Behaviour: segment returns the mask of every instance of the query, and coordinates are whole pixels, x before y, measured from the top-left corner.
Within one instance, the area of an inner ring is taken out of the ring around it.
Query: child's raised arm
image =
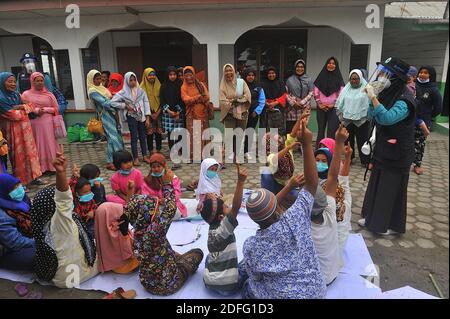
[[[63,145],[60,145],[60,150],[56,153],[56,157],[53,161],[53,166],[55,167],[56,171],[56,189],[61,192],[65,192],[69,189],[69,185],[67,181],[66,173],[67,167],[68,162],[64,155],[64,150]]]
[[[348,139],[349,134],[343,124],[341,123],[336,133],[336,141],[334,151],[334,155],[332,159],[328,174],[326,185],[326,189],[325,190],[326,194],[334,198],[336,197],[336,191],[338,180],[339,171],[341,162],[341,154],[343,153],[345,141]]]
[[[312,142],[313,134],[308,128],[306,124],[306,119],[303,119],[302,122],[299,136],[298,138],[301,142],[303,150],[304,162],[304,170],[305,188],[310,194],[315,195],[318,183],[318,176],[316,166],[315,159],[312,146]]]
[[[346,145],[345,148],[345,160],[341,168],[339,175],[342,176],[349,176],[351,162],[351,158],[353,151],[350,145]]]
[[[237,167],[238,179],[233,199],[231,214],[235,217],[236,217],[242,204],[242,201],[244,184],[247,178],[248,174],[247,169],[245,168],[241,168],[239,164],[237,162],[236,167]]]

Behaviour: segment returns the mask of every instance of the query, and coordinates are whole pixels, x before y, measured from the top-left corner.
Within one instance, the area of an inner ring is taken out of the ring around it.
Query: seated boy
[[[255,190],[247,200],[247,210],[249,215],[260,227],[255,236],[250,237],[245,241],[243,249],[244,258],[239,267],[239,272],[249,277],[244,283],[242,293],[244,298],[272,299],[317,298],[325,298],[326,288],[320,269],[319,263],[311,235],[311,225],[310,216],[318,183],[317,175],[312,147],[312,133],[306,126],[306,120],[303,120],[298,138],[303,147],[304,161],[304,173],[305,185],[299,193],[295,202],[284,214],[277,206],[278,198],[272,193],[264,189]],[[291,187],[299,186],[302,178],[300,174],[290,180]]]
[[[215,194],[210,193],[204,201],[201,214],[204,220],[210,225],[208,235],[208,247],[209,253],[206,259],[205,271],[203,279],[206,287],[224,296],[228,296],[236,292],[239,288],[239,279],[236,240],[234,230],[238,224],[236,217],[241,206],[243,193],[244,184],[248,174],[246,168],[241,168],[237,163],[238,179],[231,208],[225,205],[222,199]]]

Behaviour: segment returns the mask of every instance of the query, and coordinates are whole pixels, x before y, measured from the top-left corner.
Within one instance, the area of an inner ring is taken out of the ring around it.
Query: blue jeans
[[[132,117],[127,116],[127,120],[130,132],[131,138],[131,146],[133,158],[136,159],[138,158],[138,152],[137,143],[139,139],[141,150],[142,156],[147,156],[147,139],[145,122],[138,121]]]
[[[34,267],[34,262],[36,251],[34,244],[32,247],[21,248],[20,250],[16,250],[14,251],[10,250],[6,250],[3,255],[0,259],[0,268],[8,269],[13,270],[20,270],[33,271]]]

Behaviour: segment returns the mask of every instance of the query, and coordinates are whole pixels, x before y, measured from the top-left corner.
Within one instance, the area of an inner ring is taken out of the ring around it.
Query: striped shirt
[[[236,239],[234,233],[234,229],[237,227],[238,223],[235,217],[228,215],[222,219],[222,220],[218,226],[210,226],[208,234],[208,245],[209,255],[208,253],[203,280],[207,288],[223,291],[232,291],[238,289],[238,264],[236,243]]]

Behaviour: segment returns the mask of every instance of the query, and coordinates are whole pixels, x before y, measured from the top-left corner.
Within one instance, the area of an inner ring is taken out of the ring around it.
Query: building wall
[[[422,65],[430,65],[436,68],[437,74],[437,80],[444,83],[446,78],[442,79],[443,71],[448,66],[444,64],[448,42],[448,31],[424,31],[402,30],[389,28],[385,27],[384,33],[382,55],[383,60],[391,56],[395,56],[400,58],[412,65],[419,67]]]
[[[28,52],[33,53],[32,40],[32,36],[7,36],[5,37],[0,37],[0,71],[11,71],[11,67],[20,66],[20,59],[24,53]]]

